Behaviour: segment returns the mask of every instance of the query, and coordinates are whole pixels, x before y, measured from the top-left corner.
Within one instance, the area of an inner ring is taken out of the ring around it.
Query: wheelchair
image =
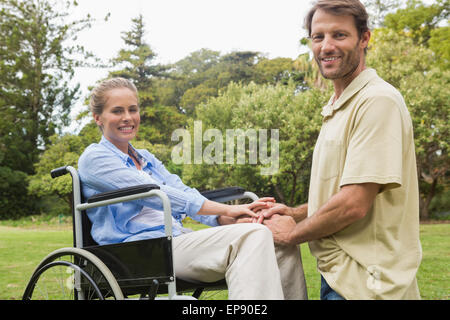
[[[144,300],[163,299],[198,299],[204,291],[227,289],[225,279],[210,283],[190,282],[176,277],[173,264],[172,235],[172,221],[170,201],[165,193],[160,190],[159,186],[150,184],[126,188],[98,194],[82,202],[81,186],[77,170],[69,165],[51,171],[52,179],[70,173],[72,180],[73,247],[57,249],[46,256],[35,269],[27,285],[23,295],[24,300],[36,299],[41,300],[69,300],[140,299]],[[104,245],[98,245],[90,235],[91,223],[86,213],[86,209],[155,196],[160,198],[163,205],[165,229],[165,237],[159,238]],[[259,199],[256,195],[239,187],[230,187],[201,193],[212,201],[225,202],[246,199],[254,200]]]

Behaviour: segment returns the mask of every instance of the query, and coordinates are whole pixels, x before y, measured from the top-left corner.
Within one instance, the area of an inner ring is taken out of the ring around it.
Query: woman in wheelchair
[[[167,171],[163,164],[153,154],[146,150],[133,148],[130,142],[137,134],[140,122],[138,94],[133,82],[123,78],[113,78],[102,82],[91,92],[90,105],[93,116],[102,133],[101,141],[88,147],[79,159],[78,168],[84,197],[88,198],[98,193],[144,184],[157,184],[167,195],[171,204],[173,220],[173,249],[175,273],[177,277],[191,281],[213,282],[225,278],[230,299],[306,299],[306,288],[299,249],[295,246],[285,247],[274,245],[271,232],[263,225],[256,223],[236,223],[246,221],[253,221],[258,218],[254,211],[265,208],[274,198],[263,198],[252,203],[241,205],[228,205],[208,200],[196,190],[185,185],[178,176]],[[155,197],[86,210],[92,223],[91,235],[98,244],[105,244],[164,237],[164,220],[161,201]],[[186,215],[199,222],[214,227],[194,232],[183,227],[181,221]]]

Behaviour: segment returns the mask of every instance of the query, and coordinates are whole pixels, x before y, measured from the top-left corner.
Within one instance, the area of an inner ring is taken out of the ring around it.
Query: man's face
[[[319,9],[314,14],[311,25],[311,32],[312,48],[315,59],[324,78],[332,80],[342,79],[351,76],[364,62],[364,49],[369,41],[370,33],[364,33],[360,39],[352,16],[341,16],[333,15]]]

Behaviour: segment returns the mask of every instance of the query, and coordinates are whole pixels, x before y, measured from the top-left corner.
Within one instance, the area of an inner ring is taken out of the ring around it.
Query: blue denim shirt
[[[130,156],[123,153],[103,136],[99,144],[90,144],[79,158],[78,170],[82,186],[83,197],[88,198],[96,194],[121,188],[151,183],[159,185],[160,189],[166,193],[171,203],[172,215],[180,222],[187,215],[201,223],[211,226],[218,226],[217,216],[197,214],[206,199],[195,189],[186,186],[177,175],[169,173],[162,163],[152,154],[145,149],[135,150],[130,143],[129,148],[137,154],[142,164],[142,170],[145,174],[140,173],[135,166]],[[149,226],[145,224],[130,220],[138,214],[144,206],[158,210],[162,210],[162,203],[159,197],[152,197],[96,208],[88,209],[87,213],[92,223],[91,235],[98,244],[105,244],[161,237],[164,237],[164,226]],[[174,226],[172,235],[177,236],[181,234],[181,229]]]

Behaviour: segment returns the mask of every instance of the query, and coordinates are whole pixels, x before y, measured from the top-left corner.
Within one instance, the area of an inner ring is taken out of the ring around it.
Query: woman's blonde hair
[[[92,91],[90,97],[90,102],[89,104],[91,112],[98,115],[102,114],[105,105],[107,101],[107,97],[106,93],[111,90],[121,88],[127,88],[134,92],[138,99],[138,93],[136,88],[134,84],[130,80],[119,77],[115,78],[107,79],[98,84]]]

